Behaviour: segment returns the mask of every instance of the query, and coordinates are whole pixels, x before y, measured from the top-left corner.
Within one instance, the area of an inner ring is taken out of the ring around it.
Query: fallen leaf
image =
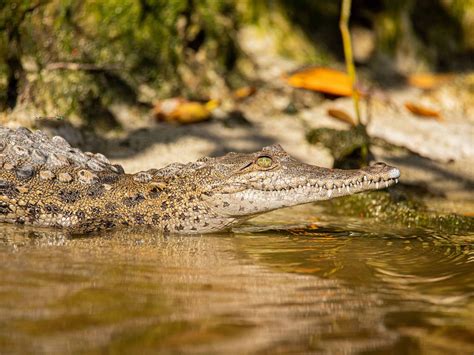
[[[195,123],[207,120],[211,117],[212,110],[214,110],[220,103],[216,100],[211,100],[206,103],[203,103],[195,101],[189,101],[183,98],[171,98],[169,99],[162,100],[156,103],[153,112],[157,120],[169,122],[176,122],[184,124]]]
[[[413,74],[408,77],[408,82],[411,86],[426,90],[432,89],[437,87],[445,83],[451,79],[453,75],[446,74],[422,73]]]
[[[330,107],[327,111],[327,114],[332,117],[344,122],[351,124],[353,126],[357,125],[356,124],[355,121],[350,114],[343,110],[331,108]]]
[[[219,107],[220,103],[220,101],[216,99],[212,99],[207,102],[206,102],[204,106],[205,106],[207,110],[212,111],[218,107]]]
[[[405,107],[411,112],[416,115],[421,117],[432,118],[439,120],[441,120],[441,116],[439,111],[412,102],[405,102]]]
[[[234,99],[238,100],[242,100],[253,95],[256,91],[256,88],[252,86],[245,86],[247,87],[242,87],[234,91],[233,94]]]
[[[302,88],[338,96],[351,96],[353,91],[350,78],[346,73],[329,68],[321,67],[316,67],[303,70],[296,73],[287,78],[287,82],[292,86],[298,88]]]

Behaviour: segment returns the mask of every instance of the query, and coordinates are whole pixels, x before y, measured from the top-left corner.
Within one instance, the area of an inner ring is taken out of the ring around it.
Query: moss
[[[318,23],[321,24],[321,19],[326,25],[332,22],[333,27],[337,30],[337,19],[334,23],[331,18],[323,16],[321,13],[328,14],[327,7],[323,6],[324,10],[322,10],[311,1],[303,1],[295,2],[283,0],[270,2],[260,1],[246,1],[244,6],[240,6],[243,22],[253,24],[257,26],[262,36],[268,36],[272,38],[276,47],[275,49],[278,54],[296,61],[302,64],[310,64],[327,65],[336,59],[331,55],[326,47],[327,42],[320,40],[315,41],[308,29],[310,23],[314,24],[315,18],[314,14],[319,13]],[[338,30],[335,37],[339,40]]]
[[[7,30],[0,32],[0,89],[8,84],[7,76],[12,69],[8,67],[7,62],[13,47],[21,49],[14,53],[23,67],[14,70],[26,72],[28,80],[21,83],[11,94],[16,96],[6,104],[7,98],[0,94],[0,109],[10,108],[14,110],[20,101],[24,111],[50,116],[58,114],[66,116],[76,115],[88,124],[111,119],[105,113],[110,104],[117,101],[131,105],[142,105],[138,100],[140,86],[144,84],[155,90],[156,96],[185,95],[191,92],[195,95],[205,96],[216,81],[209,78],[222,77],[234,70],[239,51],[235,39],[238,14],[232,1],[149,0],[65,1],[55,0],[34,4],[27,0],[18,0],[0,6],[0,27]],[[52,68],[57,63],[77,63],[78,67],[65,66]]]
[[[340,168],[356,168],[365,164],[366,157],[370,141],[364,126],[360,125],[347,130],[339,130],[328,128],[319,128],[310,130],[307,134],[307,140],[313,144],[322,144],[331,151],[331,153],[335,160],[334,166]]]
[[[455,214],[442,214],[428,211],[425,205],[422,201],[417,201],[403,193],[399,193],[397,189],[394,194],[387,191],[376,191],[362,194],[358,194],[325,202],[324,204],[328,212],[336,215],[340,215],[371,219],[380,222],[403,226],[411,228],[422,228],[431,230],[436,232],[453,234],[470,232],[474,232],[474,218]]]

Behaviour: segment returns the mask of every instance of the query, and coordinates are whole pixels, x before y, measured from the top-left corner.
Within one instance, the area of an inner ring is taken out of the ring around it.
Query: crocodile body
[[[50,138],[40,131],[32,132],[24,128],[15,130],[0,127],[0,222],[4,222],[45,227],[60,227],[79,233],[124,226],[151,226],[164,233],[203,233],[224,230],[255,215],[275,209],[389,186],[396,182],[399,176],[398,169],[379,163],[361,170],[343,170],[323,168],[304,164],[291,157],[277,144],[249,154],[231,153],[219,158],[203,158],[194,163],[182,164],[173,164],[161,169],[155,169],[127,175],[119,165],[113,165],[101,154],[86,153],[72,147],[60,136]]]

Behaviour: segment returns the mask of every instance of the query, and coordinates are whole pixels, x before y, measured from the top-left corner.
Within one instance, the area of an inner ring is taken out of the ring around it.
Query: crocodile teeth
[[[395,183],[398,183],[399,181],[399,179],[397,177],[395,180]]]
[[[350,187],[348,186],[346,186],[346,190],[349,194],[350,192]]]
[[[331,189],[330,188],[327,192],[328,199],[329,198],[330,198],[332,194],[333,190]]]
[[[375,185],[376,189],[379,189],[379,182],[376,182]]]
[[[385,186],[387,189],[389,185],[388,181],[385,181]]]

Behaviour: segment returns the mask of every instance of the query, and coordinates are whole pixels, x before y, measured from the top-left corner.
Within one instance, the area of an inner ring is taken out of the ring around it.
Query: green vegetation
[[[240,48],[238,37],[240,28],[250,25],[255,27],[262,36],[273,36],[279,53],[301,63],[335,65],[342,62],[342,43],[339,29],[340,3],[329,0],[320,1],[302,0],[247,1],[225,0],[123,0],[7,0],[0,3],[0,110],[2,117],[63,116],[78,123],[94,123],[95,129],[99,120],[110,122],[108,128],[117,124],[109,107],[117,101],[144,110],[157,98],[181,95],[190,98],[209,98],[217,91],[223,95],[252,79],[252,62]],[[421,1],[405,0],[400,2],[384,1],[377,4],[353,4],[349,26],[364,27],[377,38],[376,51],[367,64],[374,73],[386,73],[388,68],[380,58],[389,55],[396,69],[407,68],[409,63],[425,63],[433,69],[455,68],[470,59],[473,49],[472,20],[467,14],[473,11],[473,1]],[[398,63],[399,58],[406,58],[406,63]]]
[[[347,130],[339,130],[328,128],[319,128],[310,130],[307,135],[307,140],[313,144],[321,144],[330,150],[331,154],[335,160],[334,166],[340,168],[357,168],[366,164],[366,156],[370,141],[366,131],[365,126],[359,125]]]
[[[205,95],[215,76],[221,76],[234,70],[238,51],[235,38],[236,10],[231,1],[202,1],[196,2],[184,0],[170,1],[153,0],[61,1],[8,1],[0,6],[0,93],[0,110],[11,110],[25,104],[38,114],[50,115],[58,113],[68,116],[77,115],[91,119],[100,118],[114,100],[132,104],[140,104],[141,89],[144,84],[163,96],[187,92],[194,95]]]
[[[407,196],[405,193],[398,193],[392,194],[386,191],[375,191],[373,192],[353,195],[328,201],[324,203],[328,212],[337,215],[373,219],[378,222],[383,222],[395,226],[399,225],[411,228],[422,228],[436,232],[448,234],[473,232],[474,228],[474,218],[455,214],[442,214],[429,211],[424,203]]]

